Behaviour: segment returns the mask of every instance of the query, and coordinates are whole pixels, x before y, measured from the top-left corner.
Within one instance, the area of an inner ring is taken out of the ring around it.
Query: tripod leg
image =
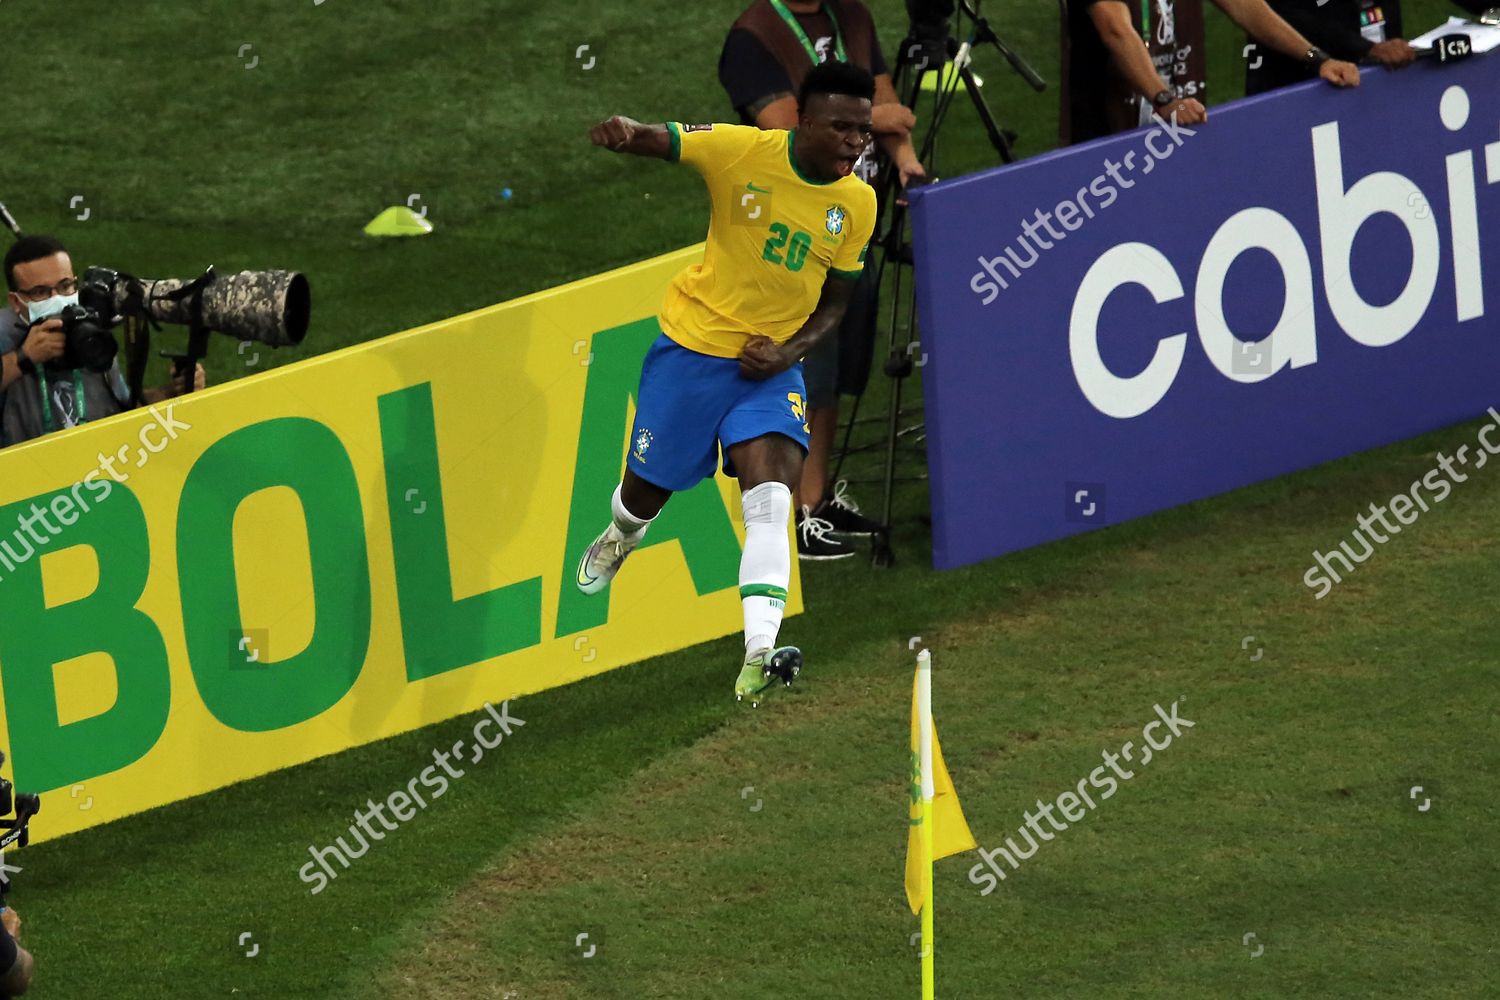
[[[1014,162],[1013,144],[1015,137],[1014,133],[1001,129],[988,104],[977,85],[971,64],[965,64],[960,72],[972,102],[992,144],[1004,163],[1009,164]]]

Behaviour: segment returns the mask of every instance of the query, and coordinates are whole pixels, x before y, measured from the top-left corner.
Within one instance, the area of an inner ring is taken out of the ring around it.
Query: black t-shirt
[[[1066,27],[1064,89],[1060,134],[1061,143],[1071,144],[1132,129],[1149,122],[1153,109],[1142,99],[1094,24],[1092,13],[1098,3],[1122,3],[1118,0],[1071,0]],[[1162,86],[1178,97],[1207,101],[1207,65],[1202,0],[1124,0],[1121,7],[1128,15],[1133,30],[1140,37]]]
[[[1376,42],[1404,36],[1401,0],[1300,0],[1269,0],[1270,7],[1312,43],[1336,59],[1357,62],[1365,58]],[[1246,65],[1246,93],[1252,95],[1319,77],[1318,69],[1304,61],[1271,51],[1261,46],[1260,58]]]
[[[1092,5],[1103,0],[1071,0],[1068,4],[1067,41],[1069,52],[1067,71],[1067,106],[1064,113],[1071,122],[1064,125],[1068,133],[1062,141],[1076,143],[1112,133],[1105,116],[1106,95],[1113,56],[1094,25],[1091,14]]]
[[[777,96],[792,93],[790,80],[784,68],[753,33],[739,28],[730,31],[721,54],[718,77],[743,124],[755,124],[755,112]],[[832,19],[821,9],[813,14],[794,14],[823,62],[835,55]],[[872,39],[871,74],[877,76],[889,72],[878,39]]]

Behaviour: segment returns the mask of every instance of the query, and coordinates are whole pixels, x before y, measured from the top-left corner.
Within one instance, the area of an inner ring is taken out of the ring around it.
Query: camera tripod
[[[1013,163],[1016,132],[1002,128],[981,92],[970,59],[976,45],[990,44],[1034,91],[1045,91],[1046,83],[1024,59],[1003,41],[977,9],[977,0],[959,0],[959,6],[972,25],[966,42],[958,43],[949,24],[955,8],[951,0],[928,0],[907,5],[913,17],[892,75],[896,93],[906,107],[917,111],[925,73],[938,72],[927,127],[917,155],[931,179],[938,178],[938,137],[960,87],[966,91],[1001,163]],[[887,268],[891,270],[890,316],[887,327],[888,352],[882,370],[893,382],[886,417],[870,417],[865,421],[885,423],[882,508],[879,520],[887,529],[872,541],[872,564],[886,568],[895,561],[890,541],[899,446],[904,440],[919,448],[925,441],[925,427],[920,421],[903,429],[903,382],[925,362],[925,354],[914,360],[921,347],[917,329],[916,300],[908,274],[913,266],[912,246],[907,231],[907,206],[901,197],[899,172],[882,150],[880,158],[879,219],[871,242],[881,249],[876,279],[876,289],[884,290]],[[837,482],[845,458],[853,452],[850,441],[858,422],[862,395],[855,400],[830,480]],[[920,408],[909,416],[920,418]]]

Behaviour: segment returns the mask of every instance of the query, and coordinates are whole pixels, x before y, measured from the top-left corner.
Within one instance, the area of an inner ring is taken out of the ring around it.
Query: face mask
[[[68,296],[55,295],[40,302],[27,303],[27,310],[30,324],[35,324],[59,315],[69,306],[78,304],[80,298],[76,293]]]

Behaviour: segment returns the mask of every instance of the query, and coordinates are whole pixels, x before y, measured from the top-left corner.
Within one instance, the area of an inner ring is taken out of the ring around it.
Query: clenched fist
[[[622,151],[639,134],[646,130],[642,124],[625,116],[615,115],[591,128],[590,137],[593,144],[605,147],[615,151]]]
[[[756,381],[762,381],[789,369],[798,360],[782,345],[778,345],[768,337],[757,335],[749,339],[739,354],[739,372],[742,377]]]

